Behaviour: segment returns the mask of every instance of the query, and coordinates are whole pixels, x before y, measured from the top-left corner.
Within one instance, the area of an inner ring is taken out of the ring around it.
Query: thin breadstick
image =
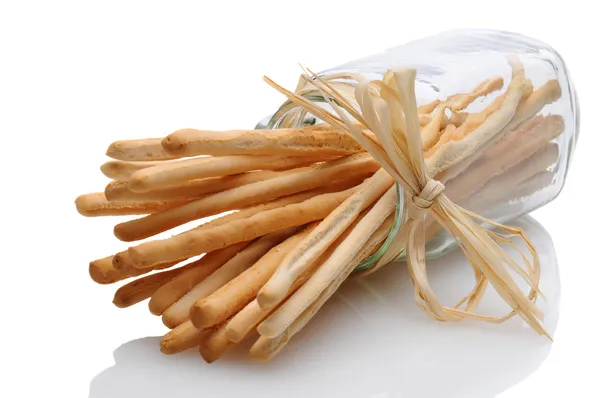
[[[159,288],[152,296],[148,304],[150,312],[155,315],[160,315],[174,303],[182,297],[194,287],[233,257],[241,250],[242,250],[251,242],[242,242],[208,253],[201,258],[185,266],[186,269],[167,283]]]
[[[192,325],[191,321],[187,321],[173,329],[163,336],[160,343],[160,350],[163,354],[172,355],[198,346],[208,331],[199,330]]]
[[[372,253],[386,238],[393,223],[393,214],[380,226],[374,234],[370,236],[363,246],[360,252],[347,266],[343,274],[334,281],[319,297],[314,303],[297,318],[293,322],[284,332],[273,339],[261,336],[253,346],[250,351],[250,355],[255,359],[263,361],[268,361],[275,355],[288,343],[290,339],[302,329],[318,311],[358,264]]]
[[[544,106],[552,103],[561,97],[561,89],[557,80],[550,80],[541,87],[536,90],[519,104],[513,118],[503,129],[503,130],[478,151],[475,152],[458,163],[439,174],[436,178],[442,182],[451,180],[469,168],[473,162],[479,158],[483,152],[488,149],[501,139],[507,133],[517,128],[524,122],[541,111]]]
[[[337,208],[299,245],[286,256],[277,270],[259,292],[257,298],[261,308],[270,308],[287,294],[293,283],[326,249],[350,226],[360,213],[374,202],[393,184],[394,180],[383,168],[362,185],[360,189]]]
[[[242,309],[230,319],[227,325],[227,338],[234,342],[239,342],[255,329],[257,325],[276,309],[276,307],[268,309],[261,309],[255,297],[251,302]],[[328,260],[335,250],[347,237],[350,232],[369,210],[364,210],[350,227],[346,229],[342,235],[338,238],[334,244],[330,246],[312,266],[295,281],[287,295],[280,301],[282,302],[290,296],[312,276],[317,269]]]
[[[433,112],[441,102],[441,100],[437,99],[427,104],[422,105],[418,107],[418,113],[421,114],[429,114]]]
[[[112,158],[127,161],[144,161],[153,160],[157,161],[162,160],[176,159],[178,156],[167,153],[162,147],[161,143],[162,139],[160,138],[151,138],[147,139],[114,141],[108,148],[106,152],[106,155]]]
[[[148,267],[158,263],[186,258],[233,244],[237,242],[250,240],[284,228],[303,225],[324,218],[349,196],[360,188],[355,187],[344,191],[319,195],[308,199],[303,202],[261,212],[250,217],[206,230],[191,230],[167,239],[148,242],[129,248],[130,254],[137,267]]]
[[[484,145],[500,132],[513,118],[516,112],[521,99],[527,91],[529,86],[522,72],[522,66],[515,64],[513,67],[513,78],[506,93],[506,96],[498,109],[485,119],[485,121],[470,133],[466,127],[463,131],[462,126],[456,131],[458,140],[453,139],[447,142],[442,143],[442,139],[425,154],[425,162],[430,173],[434,175],[459,162],[473,153]]]
[[[440,129],[441,127],[441,122],[445,115],[446,105],[444,104],[436,110],[430,123],[429,123],[421,129],[422,139],[422,147],[424,151],[425,151],[432,147],[438,140],[442,132]]]
[[[113,300],[113,304],[120,308],[125,308],[131,306],[151,297],[160,287],[171,280],[185,270],[185,267],[181,267],[174,269],[157,273],[139,278],[119,288],[115,293]]]
[[[444,128],[452,123],[456,126],[461,126],[466,120],[470,114],[466,112],[451,112],[450,116],[444,115],[441,121],[441,127]],[[434,116],[430,114],[419,114],[419,120],[420,126],[423,127],[432,122]]]
[[[347,134],[334,131],[308,131],[304,129],[245,130],[219,131],[213,131],[190,129],[183,129],[175,132],[166,137],[162,142],[163,147],[167,152],[183,156],[211,155],[216,156],[241,155],[299,156],[312,155],[346,155],[361,151],[360,145]]]
[[[226,321],[224,323],[209,329],[199,343],[199,352],[203,359],[208,363],[212,363],[218,359],[229,349],[236,344],[227,339],[226,334]]]
[[[91,193],[82,195],[75,199],[75,203],[77,210],[81,215],[88,217],[111,216],[136,215],[143,215],[158,212],[189,202],[189,200],[181,199],[170,201],[108,201],[102,191],[97,193]]]
[[[453,111],[459,111],[464,109],[468,106],[475,100],[480,97],[482,97],[502,88],[504,81],[501,77],[493,77],[482,82],[470,93],[457,94],[448,98],[448,106]]]
[[[182,323],[190,317],[190,309],[196,301],[205,297],[216,291],[250,267],[272,248],[291,235],[295,232],[296,228],[287,228],[262,237],[251,244],[237,254],[195,286],[181,298],[163,312],[162,320],[166,327],[172,328]],[[195,327],[204,328],[200,324]]]
[[[255,171],[231,176],[217,177],[191,181],[171,188],[140,193],[129,190],[129,181],[113,181],[106,186],[105,193],[106,197],[110,200],[167,200],[191,198],[197,198],[206,195],[269,179],[281,175],[281,172],[269,171]]]
[[[163,264],[157,264],[152,267],[144,269],[132,269],[127,272],[123,272],[113,266],[114,256],[109,256],[104,258],[92,261],[89,265],[89,273],[92,280],[97,283],[102,284],[111,284],[126,279],[144,274],[156,270],[171,266],[171,263]]]
[[[397,202],[397,196],[396,187],[394,186],[387,191],[349,233],[347,237],[335,250],[325,263],[319,267],[313,275],[265,321],[257,329],[262,336],[273,338],[280,334],[305,310],[312,304],[327,287],[343,274],[354,257],[358,256],[367,237],[373,235],[395,209]]]
[[[179,185],[193,180],[237,174],[255,170],[283,170],[324,160],[324,156],[307,156],[295,157],[236,155],[235,156],[213,157],[206,157],[194,158],[152,167],[137,171],[129,178],[129,189],[135,192],[145,192]]]
[[[273,273],[288,252],[301,242],[318,224],[313,223],[288,238],[270,250],[249,268],[212,293],[196,301],[191,307],[189,314],[195,326],[199,328],[208,328],[218,324],[233,316],[248,303],[255,298],[258,291]]]
[[[366,177],[367,173],[372,173],[380,167],[370,156],[361,153],[342,159],[313,166],[284,172],[281,176],[250,184],[245,185],[198,199],[164,212],[157,213],[153,216],[141,218],[118,224],[114,230],[115,235],[121,240],[129,242],[149,237],[194,220],[230,210],[237,209],[315,188],[329,183],[341,175],[358,175]]]
[[[101,172],[107,177],[112,179],[121,180],[126,180],[134,173],[145,168],[153,167],[163,163],[158,161],[144,162],[130,162],[124,161],[114,160],[106,162],[100,166]]]
[[[545,117],[539,116],[531,119],[521,127],[508,134],[499,142],[486,151],[471,167],[447,184],[446,194],[454,201],[459,201],[471,195],[489,180],[521,162],[536,152],[548,142],[554,139],[564,131],[564,121],[561,115],[552,115]]]

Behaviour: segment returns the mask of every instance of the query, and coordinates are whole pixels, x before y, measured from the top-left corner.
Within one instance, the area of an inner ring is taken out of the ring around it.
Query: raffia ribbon
[[[415,287],[415,295],[418,305],[433,318],[442,321],[456,321],[466,318],[471,318],[491,322],[501,322],[516,314],[523,318],[537,333],[550,337],[542,326],[543,314],[535,304],[539,291],[539,257],[534,247],[522,230],[502,225],[475,214],[454,204],[444,193],[444,185],[428,176],[423,154],[418,112],[414,87],[416,72],[413,68],[387,71],[382,80],[368,81],[363,78],[357,79],[353,98],[349,99],[338,91],[331,83],[310,72],[310,81],[336,112],[336,115],[316,105],[307,98],[287,90],[267,78],[267,82],[288,97],[291,102],[336,128],[349,134],[361,144],[403,188],[407,203],[404,207],[403,224],[397,238],[396,249],[392,246],[372,271],[394,259],[401,249],[405,249],[408,268]],[[453,307],[444,306],[440,301],[429,284],[426,266],[424,219],[430,212],[457,242],[472,265],[476,283],[472,291]],[[486,316],[474,313],[485,292],[488,281],[512,310],[508,315],[501,317]],[[528,296],[521,290],[511,275],[509,268],[526,282],[530,289]],[[510,246],[517,250],[524,264],[520,265],[503,249],[502,245]],[[533,261],[512,242],[511,237],[522,238]],[[491,225],[497,230],[488,230],[478,223]],[[360,110],[356,109],[354,104],[359,104]]]

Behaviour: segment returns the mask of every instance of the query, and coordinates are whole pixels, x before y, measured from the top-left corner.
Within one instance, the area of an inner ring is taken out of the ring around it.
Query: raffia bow
[[[291,102],[336,128],[349,134],[362,145],[403,188],[405,201],[402,227],[395,241],[376,265],[363,274],[372,272],[396,258],[401,251],[405,250],[408,267],[415,287],[415,295],[418,305],[433,318],[442,321],[456,321],[466,318],[471,318],[491,322],[501,322],[518,313],[537,333],[550,337],[542,326],[543,314],[535,304],[539,291],[539,257],[534,247],[521,229],[501,225],[471,212],[453,203],[444,193],[444,185],[429,176],[423,155],[422,142],[414,86],[416,71],[411,68],[387,71],[382,80],[368,81],[363,78],[357,79],[353,98],[343,95],[330,83],[311,72],[307,73],[309,80],[334,110],[336,115],[316,105],[304,96],[288,91],[267,78],[267,82],[289,98]],[[456,240],[472,266],[476,281],[474,289],[456,305],[449,307],[442,304],[429,284],[426,263],[424,219],[428,213]],[[501,317],[486,316],[474,313],[485,292],[488,281],[512,310],[508,315]],[[518,287],[509,270],[514,272],[527,283],[530,289],[528,296]],[[503,249],[502,245],[510,246],[517,250],[525,266],[520,265]],[[531,262],[524,252],[516,246],[510,237],[518,237],[523,240],[531,257]],[[517,88],[521,78],[518,73],[511,84]],[[480,223],[496,227],[494,231],[485,229]],[[352,104],[359,104],[359,110]]]

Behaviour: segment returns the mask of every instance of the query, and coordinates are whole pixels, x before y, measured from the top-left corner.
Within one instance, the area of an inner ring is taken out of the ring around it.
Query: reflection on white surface
[[[541,365],[550,350],[551,342],[533,332],[520,319],[514,318],[504,324],[494,325],[471,321],[450,324],[433,321],[416,307],[408,272],[402,264],[393,264],[364,279],[347,281],[309,325],[288,345],[280,355],[267,364],[255,363],[246,357],[247,344],[211,365],[204,363],[195,350],[173,356],[162,355],[158,349],[159,337],[150,337],[128,342],[114,351],[115,365],[99,374],[90,384],[90,398],[147,397],[242,397],[283,398],[304,397],[383,398],[460,397],[491,398],[527,377]],[[539,304],[546,314],[545,327],[552,334],[557,324],[560,286],[556,259],[551,239],[543,228],[529,216],[511,223],[524,228],[540,253],[542,268],[541,288],[547,301],[540,299]],[[473,279],[470,267],[461,253],[456,251],[439,259],[430,261],[428,267],[432,284],[445,303],[452,304],[472,287]],[[502,314],[507,308],[491,288],[479,308],[481,313]]]

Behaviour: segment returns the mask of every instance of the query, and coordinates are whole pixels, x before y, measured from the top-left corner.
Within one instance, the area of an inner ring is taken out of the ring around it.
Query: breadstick
[[[359,144],[348,135],[335,131],[308,131],[304,129],[245,130],[219,131],[213,131],[190,129],[181,129],[164,138],[162,142],[163,147],[167,152],[183,156],[211,155],[216,156],[241,155],[299,156],[312,155],[348,155],[362,150]]]
[[[173,329],[163,336],[160,343],[160,351],[164,354],[170,355],[178,353],[194,347],[197,347],[208,331],[199,330],[194,327],[190,321],[186,321]]]
[[[125,308],[131,306],[151,297],[160,287],[171,280],[185,270],[185,267],[181,267],[174,269],[157,273],[139,278],[119,288],[115,293],[113,301],[114,305],[120,308]]]
[[[457,129],[458,136],[458,140],[452,140],[442,143],[442,140],[428,151],[425,154],[425,160],[428,170],[434,175],[444,170],[462,160],[473,153],[484,145],[502,130],[513,118],[516,112],[521,99],[526,93],[529,87],[522,73],[522,67],[516,64],[513,68],[513,78],[507,90],[506,95],[499,108],[488,117],[476,128],[472,132],[468,132],[468,128],[462,129],[464,125]]]
[[[466,120],[470,115],[469,113],[465,112],[451,112],[450,116],[444,115],[441,121],[441,127],[444,128],[447,126],[452,124],[456,126],[461,126]],[[433,115],[429,114],[419,114],[419,122],[421,127],[425,126],[430,123],[431,123],[433,119]]]
[[[239,342],[245,338],[249,333],[253,331],[260,322],[274,311],[276,307],[268,309],[261,309],[256,299],[253,300],[230,319],[227,325],[227,337],[230,341]],[[334,244],[330,246],[312,266],[295,281],[288,293],[281,301],[282,302],[290,296],[312,276],[317,269],[328,260],[335,250],[347,237],[350,232],[368,211],[365,209],[353,224],[338,238]],[[279,305],[279,302],[274,305]]]
[[[137,171],[129,178],[129,189],[135,192],[145,192],[179,185],[193,180],[237,174],[255,170],[267,170],[288,169],[324,160],[324,157],[309,156],[293,157],[269,156],[234,155],[236,156],[212,157],[206,157],[194,158],[152,167]]]
[[[108,201],[103,192],[91,193],[82,195],[75,199],[75,204],[78,212],[82,215],[88,217],[133,215],[148,214],[161,211],[187,203],[190,200],[181,199],[170,201]]]
[[[440,130],[441,122],[445,115],[446,105],[444,104],[436,110],[430,123],[429,123],[421,129],[422,139],[422,147],[424,151],[425,151],[432,147],[438,140],[442,132]]]
[[[383,168],[362,185],[360,189],[337,208],[299,245],[287,255],[276,271],[259,292],[257,298],[261,308],[272,308],[273,304],[280,301],[287,293],[296,279],[347,229],[364,209],[368,207],[374,202],[393,184],[394,180]]]
[[[231,176],[217,177],[191,181],[174,187],[160,190],[150,191],[142,193],[134,192],[130,190],[128,181],[113,181],[106,186],[105,193],[106,197],[110,200],[168,200],[190,198],[197,198],[206,195],[269,179],[281,175],[281,172],[269,171],[256,171]]]
[[[421,114],[429,114],[433,112],[441,102],[438,98],[436,100],[418,107],[418,113]]]
[[[290,237],[270,250],[249,268],[212,293],[196,301],[190,309],[189,314],[195,326],[199,328],[208,328],[218,324],[233,316],[247,304],[254,299],[258,291],[273,273],[288,252],[301,242],[318,224],[313,223]]]
[[[382,196],[368,213],[359,221],[346,238],[336,249],[324,264],[320,266],[312,276],[265,321],[258,328],[260,335],[272,338],[280,334],[305,310],[315,301],[324,290],[343,274],[347,267],[359,253],[365,241],[376,232],[394,210],[397,202],[396,186],[393,186]],[[261,303],[259,295],[259,305]]]
[[[535,153],[549,141],[553,140],[564,131],[564,122],[562,116],[552,115],[547,117],[539,116],[532,118],[518,129],[508,134],[499,142],[486,151],[471,167],[447,184],[446,194],[454,201],[459,201],[471,195],[493,177],[501,174]]]
[[[539,112],[543,107],[556,101],[561,95],[561,89],[557,80],[551,80],[535,91],[519,104],[513,118],[494,139],[490,141],[478,151],[476,151],[458,163],[439,174],[436,178],[442,182],[450,180],[469,168],[473,162],[479,158],[483,152],[488,149],[501,139],[507,133],[519,127],[524,122]]]
[[[123,272],[113,266],[114,256],[109,256],[104,258],[90,262],[89,267],[89,273],[92,280],[97,283],[102,284],[110,284],[132,277],[141,275],[158,269],[162,269],[171,265],[170,263],[164,264],[157,264],[152,267],[144,269],[132,269],[127,272]]]
[[[158,289],[152,296],[148,305],[151,313],[155,315],[161,315],[165,310],[182,297],[194,287],[233,257],[241,250],[243,250],[250,242],[242,242],[208,253],[198,260],[186,265],[185,270],[175,277],[169,282]]]
[[[266,361],[270,359],[279,352],[288,343],[290,339],[302,329],[336,290],[358,264],[376,250],[376,249],[386,238],[393,223],[394,216],[390,215],[386,220],[377,230],[374,234],[370,236],[363,246],[359,254],[347,265],[343,274],[334,281],[319,297],[314,303],[297,318],[293,321],[291,325],[281,334],[272,339],[262,336],[258,340],[252,347],[250,351],[250,355],[257,360]]]
[[[149,237],[194,220],[230,210],[237,209],[315,188],[329,183],[341,175],[355,174],[366,176],[362,173],[372,173],[380,167],[370,156],[362,153],[339,160],[304,168],[284,172],[281,176],[267,180],[245,185],[198,199],[164,212],[157,213],[153,216],[140,218],[119,224],[115,227],[114,232],[119,239],[125,241],[134,241]]]
[[[226,321],[224,323],[209,329],[199,343],[199,352],[203,359],[208,363],[212,363],[218,359],[229,349],[236,344],[227,339],[226,334]]]
[[[112,158],[127,161],[135,161],[162,160],[175,159],[179,157],[165,152],[161,144],[162,138],[151,138],[149,139],[126,140],[120,141],[116,141],[111,144],[106,151],[106,155]]]
[[[464,109],[472,103],[476,99],[487,95],[497,90],[501,89],[504,83],[503,79],[500,77],[493,77],[482,82],[470,93],[457,94],[448,98],[448,107],[453,111],[459,111]]]
[[[287,228],[262,237],[251,244],[239,252],[232,258],[196,285],[172,305],[163,312],[162,320],[166,327],[172,328],[180,324],[189,318],[192,305],[198,300],[204,298],[223,286],[253,265],[257,261],[274,246],[277,245],[295,232],[295,228]],[[199,328],[205,328],[200,325],[195,325],[193,325]]]
[[[349,196],[360,188],[355,187],[344,191],[319,195],[308,199],[303,202],[261,212],[245,219],[235,221],[207,230],[191,230],[167,239],[148,242],[129,248],[130,254],[137,267],[147,267],[158,263],[185,258],[221,248],[237,242],[250,240],[284,228],[303,225],[324,218]]]
[[[106,162],[100,166],[101,172],[107,177],[113,179],[120,180],[126,180],[134,173],[145,168],[153,167],[158,165],[163,162],[138,162],[116,161],[114,160]]]

